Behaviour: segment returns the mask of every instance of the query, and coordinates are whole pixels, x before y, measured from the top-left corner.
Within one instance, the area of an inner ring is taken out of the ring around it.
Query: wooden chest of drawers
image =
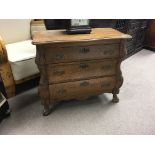
[[[33,35],[33,44],[37,45],[37,50],[36,63],[40,71],[41,75],[39,90],[40,97],[44,106],[44,110],[43,115],[48,115],[57,102],[64,100],[77,99],[82,99],[86,98],[90,96],[97,95],[104,93],[113,93],[113,102],[118,102],[118,98],[117,95],[122,84],[123,80],[120,68],[121,61],[125,55],[124,40],[132,37],[122,33],[113,29],[109,28],[97,28],[93,29],[91,34],[68,35],[62,30],[36,31]]]

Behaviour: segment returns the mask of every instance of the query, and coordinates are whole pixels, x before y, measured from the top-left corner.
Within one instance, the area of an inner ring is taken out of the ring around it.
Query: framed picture
[[[89,19],[70,19],[68,25],[69,25],[67,31],[68,34],[89,34],[91,32],[91,28],[89,24]]]
[[[70,22],[70,26],[72,27],[85,26],[89,26],[89,19],[71,19]]]

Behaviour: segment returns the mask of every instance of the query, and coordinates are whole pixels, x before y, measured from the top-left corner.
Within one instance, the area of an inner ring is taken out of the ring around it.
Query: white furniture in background
[[[37,76],[39,72],[39,71],[35,63],[36,51],[36,46],[32,45],[31,34],[36,30],[45,30],[45,26],[43,22],[44,21],[36,21],[36,22],[30,19],[1,19],[0,22],[0,73],[2,78],[6,89],[6,91],[9,97],[14,95],[15,93],[15,85],[21,83],[26,80],[31,79]]]

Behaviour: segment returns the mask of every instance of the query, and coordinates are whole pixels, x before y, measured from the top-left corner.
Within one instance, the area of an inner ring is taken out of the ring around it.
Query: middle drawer
[[[106,76],[113,75],[116,73],[116,68],[117,60],[96,60],[92,61],[83,61],[75,63],[56,64],[53,64],[47,65],[47,73],[49,78],[49,82],[50,84],[54,83],[65,82],[73,80],[86,79],[96,77]]]

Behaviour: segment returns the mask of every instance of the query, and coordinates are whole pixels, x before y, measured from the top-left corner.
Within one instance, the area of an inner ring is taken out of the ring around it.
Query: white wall
[[[30,39],[30,23],[31,19],[0,19],[0,35],[4,40],[6,44],[15,42],[19,41],[28,40]]]

